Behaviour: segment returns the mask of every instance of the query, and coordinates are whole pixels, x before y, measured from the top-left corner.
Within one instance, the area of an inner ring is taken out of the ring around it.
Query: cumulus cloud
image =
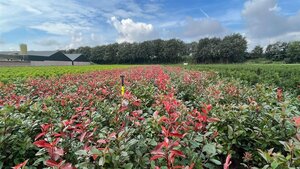
[[[71,37],[70,43],[63,48],[67,49],[77,48],[83,45],[84,39],[83,35],[80,31],[79,33],[73,34]]]
[[[111,17],[110,22],[114,27],[117,30],[118,34],[117,42],[139,42],[141,41],[153,39],[157,37],[157,34],[152,24],[150,24],[139,22],[134,22],[131,18],[119,20],[115,17]]]
[[[247,34],[253,38],[270,38],[274,37],[279,36],[293,32],[300,32],[300,13],[294,16],[285,16],[281,13],[276,0],[250,0],[245,3],[243,11],[242,10],[242,15],[246,23]]]

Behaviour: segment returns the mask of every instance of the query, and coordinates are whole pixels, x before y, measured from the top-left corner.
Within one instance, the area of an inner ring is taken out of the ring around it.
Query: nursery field
[[[252,85],[259,83],[264,83],[274,85],[282,88],[286,90],[292,90],[300,96],[300,64],[210,64],[206,65],[202,64],[200,65],[190,65],[186,67],[189,69],[204,71],[217,71],[220,77],[227,77],[241,80]]]
[[[0,67],[0,82],[4,83],[13,82],[11,81],[21,80],[21,81],[28,78],[43,77],[45,78],[50,77],[58,77],[64,74],[77,73],[83,73],[93,71],[102,70],[106,70],[118,68],[126,68],[131,66],[129,65],[89,65],[87,66],[43,66],[39,67],[35,66],[13,67]]]
[[[23,167],[32,169],[39,168],[56,168],[63,169],[82,168],[169,169],[229,169],[258,168],[273,169],[300,168],[300,98],[294,91],[280,88],[274,83],[264,83],[254,84],[250,81],[240,81],[242,75],[236,79],[223,75],[222,72],[198,71],[193,69],[205,70],[200,66],[192,66],[193,71],[179,66],[160,66],[139,66],[108,70],[96,71],[83,71],[76,74],[69,74],[75,70],[56,76],[40,76],[0,84],[0,168],[8,169],[12,167],[19,168]],[[125,94],[121,94],[121,75],[124,75]],[[295,75],[300,74],[294,70]],[[266,72],[262,67],[261,72]]]

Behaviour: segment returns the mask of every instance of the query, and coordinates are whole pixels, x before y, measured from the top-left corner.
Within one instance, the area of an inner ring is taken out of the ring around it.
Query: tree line
[[[243,62],[250,59],[264,58],[275,61],[284,61],[287,63],[291,63],[300,62],[300,41],[288,42],[290,43],[282,42],[278,42],[268,45],[265,51],[262,46],[257,46],[250,52],[247,51],[247,41],[245,37],[239,34],[234,34],[223,37],[225,38],[205,38],[201,39],[197,42],[186,43],[181,40],[177,39],[164,40],[160,39],[146,41],[139,43],[130,43],[126,42],[122,43],[116,43],[92,47],[80,47],[76,49],[64,50],[63,53],[80,53],[87,57],[92,62],[100,64],[146,64],[169,63],[191,62],[198,63],[236,63]]]

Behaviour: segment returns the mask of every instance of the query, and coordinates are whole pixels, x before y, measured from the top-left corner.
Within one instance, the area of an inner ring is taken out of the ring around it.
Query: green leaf
[[[211,155],[216,154],[216,149],[215,145],[210,143],[211,144],[206,144],[203,148],[203,152],[207,152],[206,153]]]
[[[133,168],[133,164],[132,163],[128,163],[124,165],[124,169],[132,169]]]
[[[91,153],[95,155],[102,155],[102,152],[96,148],[94,147],[91,148]]]
[[[41,162],[42,163],[44,161],[45,161],[47,160],[43,157],[41,158],[39,158],[31,165],[35,166],[39,166]]]
[[[233,129],[229,124],[228,126],[228,137],[229,139],[233,139]]]
[[[45,154],[45,153],[44,149],[41,149],[34,155],[39,156]]]
[[[87,155],[87,151],[85,150],[79,150],[75,152],[75,154],[80,156],[81,155],[86,156]]]
[[[126,157],[128,156],[128,153],[126,151],[122,151],[121,154],[121,156]]]
[[[131,139],[128,143],[128,147],[129,147],[136,144],[138,141],[137,139]]]
[[[98,164],[100,165],[98,166],[103,166],[105,162],[103,157],[102,156],[99,160]]]
[[[272,158],[271,157],[267,152],[263,152],[262,150],[258,150],[260,155],[264,158],[266,162],[270,162]]]
[[[214,159],[210,159],[210,161],[217,165],[221,165],[222,163],[218,160]]]
[[[276,169],[281,163],[276,162],[278,161],[273,161],[271,164],[272,169]]]

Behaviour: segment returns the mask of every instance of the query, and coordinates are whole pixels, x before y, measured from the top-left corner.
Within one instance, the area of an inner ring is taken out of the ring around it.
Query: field
[[[28,78],[45,77],[43,78],[52,77],[58,77],[64,74],[77,73],[83,73],[92,71],[103,70],[107,70],[117,68],[126,68],[130,66],[128,65],[94,65],[90,66],[56,66],[28,67],[0,67],[0,82],[5,83],[6,83],[18,80],[24,80]]]
[[[294,85],[287,84],[278,86],[275,84],[283,84],[282,79],[291,81],[296,85],[299,81],[299,66],[284,67],[278,66],[272,67],[230,65],[228,69],[223,65],[205,65],[191,66],[186,69],[179,66],[160,66],[148,66],[122,67],[125,69],[117,69],[97,71],[102,66],[81,67],[80,71],[74,74],[74,69],[66,67],[61,68],[53,67],[38,68],[41,72],[31,78],[30,71],[24,74],[20,82],[16,68],[0,68],[0,72],[4,72],[2,80],[12,76],[14,80],[5,80],[6,84],[0,82],[0,168],[22,167],[35,168],[51,167],[63,169],[78,168],[145,168],[166,169],[185,168],[183,169],[222,168],[226,169],[233,168],[295,168],[300,166],[300,98],[296,94]],[[125,94],[121,95],[121,84],[120,75],[125,75]],[[254,84],[252,74],[260,71],[258,79],[259,84]],[[271,76],[272,72],[279,77],[280,81],[273,81]],[[9,69],[16,71],[10,74]],[[31,70],[36,68],[21,68]],[[243,79],[247,75],[252,77]],[[297,76],[293,80],[292,75]]]
[[[199,65],[190,65],[185,68],[190,69],[204,71],[217,71],[220,77],[225,78],[230,78],[239,80],[244,81],[249,84],[253,85],[257,83],[262,83],[272,85],[275,87],[280,87],[285,90],[289,90],[300,95],[300,64],[210,64],[206,65],[203,64]]]

